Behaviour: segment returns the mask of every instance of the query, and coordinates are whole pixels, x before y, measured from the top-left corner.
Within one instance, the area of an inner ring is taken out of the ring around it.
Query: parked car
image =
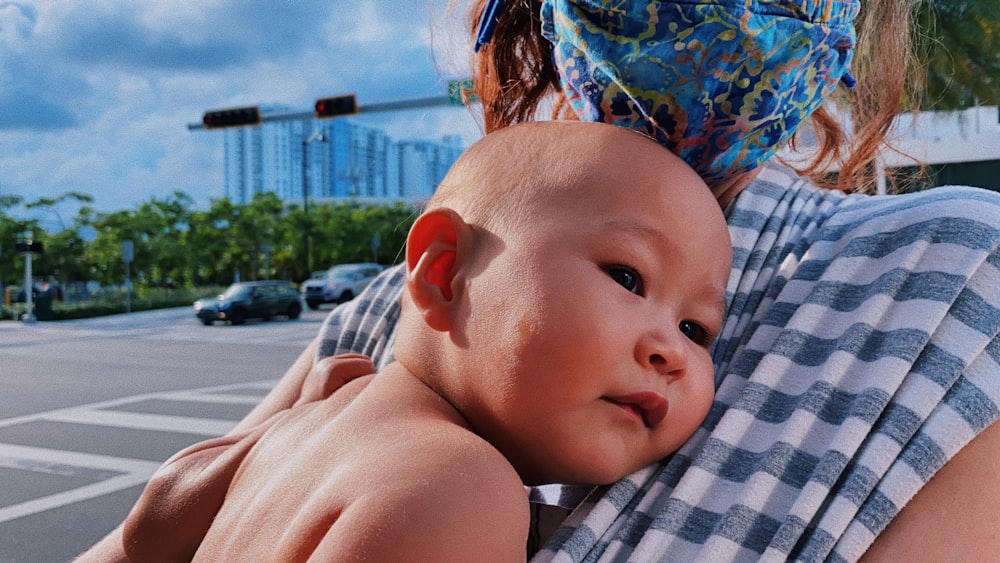
[[[300,316],[302,308],[299,296],[287,281],[257,281],[255,282],[238,282],[231,285],[219,297],[199,299],[194,304],[195,315],[204,325],[211,325],[215,321],[227,321],[234,325],[242,324],[248,319],[253,318],[268,319],[275,316],[286,316],[290,319],[295,319]]]
[[[312,277],[301,284],[300,290],[307,305],[312,309],[316,309],[323,303],[341,303],[351,300],[357,295],[383,270],[383,266],[375,263],[358,263],[356,264],[341,264],[322,272],[322,276],[317,277],[315,272]]]

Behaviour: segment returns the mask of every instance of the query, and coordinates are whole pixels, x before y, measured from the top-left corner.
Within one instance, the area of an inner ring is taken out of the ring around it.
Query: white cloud
[[[186,124],[199,121],[204,110],[255,103],[280,103],[307,110],[316,97],[353,92],[365,103],[445,93],[446,79],[462,75],[466,54],[455,55],[456,19],[441,24],[446,0],[318,0],[276,3],[270,0],[164,0],[136,3],[126,0],[21,1],[0,3],[0,193],[52,197],[73,189],[94,195],[98,210],[119,209],[182,189],[200,203],[222,195],[222,134],[188,130]],[[456,132],[471,140],[479,131],[464,109],[445,108],[365,117],[384,126],[393,138],[436,138]]]

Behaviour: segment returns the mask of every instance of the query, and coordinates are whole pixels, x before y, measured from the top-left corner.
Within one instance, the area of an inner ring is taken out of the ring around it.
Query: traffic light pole
[[[349,115],[407,110],[441,106],[451,106],[462,105],[465,101],[465,92],[471,89],[471,80],[449,83],[449,95],[443,95],[399,100],[363,105],[358,105],[355,94],[350,94],[317,99],[311,111],[276,112],[265,114],[261,112],[259,105],[206,111],[201,122],[188,124],[188,130],[212,130],[226,128],[256,126],[266,122],[300,121],[332,118]],[[302,191],[304,216],[306,223],[303,235],[303,245],[307,274],[312,271],[310,240],[308,168],[308,153],[310,142],[322,142],[327,139],[320,133],[315,132],[302,140]]]
[[[32,266],[32,252],[24,252],[25,266],[25,283],[24,287],[25,301],[25,312],[22,317],[22,321],[27,324],[32,324],[37,320],[33,312],[33,291],[34,287],[33,283]]]
[[[15,250],[23,254],[25,261],[25,280],[23,292],[25,296],[25,312],[21,318],[24,323],[29,324],[35,323],[36,319],[34,312],[33,293],[34,288],[32,268],[32,258],[34,253],[43,253],[43,246],[41,242],[32,240],[34,235],[30,230],[20,234],[21,238],[16,241]]]
[[[309,214],[310,210],[309,203],[308,162],[308,153],[309,145],[313,142],[326,142],[326,137],[319,132],[315,132],[302,141],[302,185],[303,207],[304,216],[306,223],[303,232],[303,243],[307,274],[311,276],[312,268],[310,238],[311,240],[311,224]]]
[[[375,113],[443,106],[455,105],[454,99],[446,95],[434,96],[374,103],[357,106],[357,114]],[[278,112],[260,115],[260,123],[287,121],[308,120],[316,118],[315,109],[304,111]],[[197,123],[189,123],[186,127],[190,130],[201,130],[208,129],[202,121]]]

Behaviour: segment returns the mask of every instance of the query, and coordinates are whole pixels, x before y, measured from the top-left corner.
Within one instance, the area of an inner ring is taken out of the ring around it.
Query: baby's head
[[[602,123],[542,122],[519,125],[485,136],[458,160],[411,231],[407,245],[407,287],[395,356],[461,412],[473,430],[502,451],[527,483],[609,483],[674,451],[693,433],[707,413],[714,394],[713,366],[709,351],[722,323],[732,249],[722,212],[704,182],[676,156],[640,134]]]

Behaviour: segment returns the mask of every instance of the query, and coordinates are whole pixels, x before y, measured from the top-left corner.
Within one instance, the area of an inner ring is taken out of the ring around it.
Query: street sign
[[[122,242],[122,253],[123,261],[126,263],[132,262],[134,259],[134,245],[132,240],[126,240]]]

